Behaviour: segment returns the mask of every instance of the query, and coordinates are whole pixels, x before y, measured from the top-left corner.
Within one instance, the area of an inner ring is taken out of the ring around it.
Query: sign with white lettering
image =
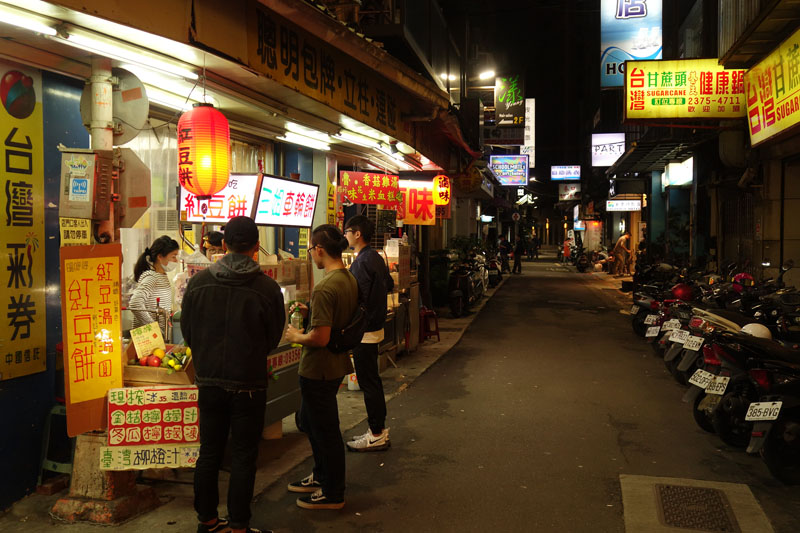
[[[318,194],[318,185],[310,183],[264,175],[258,193],[258,200],[256,206],[254,220],[258,225],[274,225],[304,227],[308,228],[312,226],[314,211]]]

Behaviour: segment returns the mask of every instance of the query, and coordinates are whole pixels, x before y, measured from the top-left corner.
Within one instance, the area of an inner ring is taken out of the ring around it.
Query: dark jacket
[[[369,246],[365,246],[359,253],[350,267],[350,271],[358,282],[361,301],[365,303],[368,314],[367,332],[384,329],[387,311],[387,294],[394,288],[394,282],[383,259],[378,252]]]
[[[217,262],[190,278],[182,303],[181,326],[183,336],[192,350],[197,385],[218,386],[228,390],[254,390],[267,388],[268,378],[267,356],[279,343],[285,322],[284,300],[278,284],[263,273],[258,264],[248,256],[229,253]]]

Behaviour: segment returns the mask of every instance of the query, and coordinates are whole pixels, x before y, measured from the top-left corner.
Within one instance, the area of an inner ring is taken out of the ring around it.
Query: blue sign
[[[82,201],[86,202],[90,201],[89,194],[89,178],[71,178],[70,183],[70,190],[69,199],[72,201]]]
[[[624,87],[624,76],[625,60],[653,60],[662,58],[662,0],[601,0],[601,87]]]
[[[580,180],[581,176],[581,169],[580,165],[570,165],[566,166],[551,166],[551,181],[561,181]]]

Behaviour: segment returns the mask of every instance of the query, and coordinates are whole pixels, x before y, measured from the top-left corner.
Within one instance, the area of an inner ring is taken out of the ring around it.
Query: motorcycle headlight
[[[776,310],[772,310],[770,314],[774,317],[778,316],[778,311]]]

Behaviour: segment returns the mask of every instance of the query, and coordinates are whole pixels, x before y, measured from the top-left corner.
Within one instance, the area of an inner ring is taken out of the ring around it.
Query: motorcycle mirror
[[[770,267],[771,265],[771,261],[768,259],[764,259],[761,264],[763,268],[764,267]]]
[[[787,271],[793,268],[794,264],[794,260],[790,259],[783,263],[782,269],[783,271]]]

